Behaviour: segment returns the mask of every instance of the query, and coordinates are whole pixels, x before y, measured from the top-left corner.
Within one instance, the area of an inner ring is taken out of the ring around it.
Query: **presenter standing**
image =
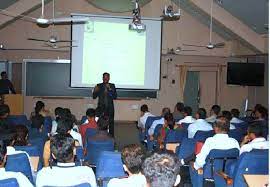
[[[4,70],[2,73],[1,71],[0,87],[0,95],[5,94],[9,94],[11,92],[12,94],[16,94],[15,90],[12,83],[11,82],[8,78],[7,74]]]
[[[116,92],[115,85],[111,83],[109,83],[110,78],[110,74],[106,72],[104,73],[103,74],[103,83],[97,84],[94,89],[93,94],[93,99],[96,99],[98,96],[98,105],[96,111],[97,117],[104,116],[108,116],[109,120],[109,132],[114,138],[114,105],[113,100],[117,98],[117,94]]]

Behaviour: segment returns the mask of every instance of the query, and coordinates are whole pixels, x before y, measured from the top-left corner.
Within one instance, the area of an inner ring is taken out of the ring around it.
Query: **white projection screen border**
[[[90,22],[84,23],[72,23],[72,45],[77,47],[72,47],[71,58],[71,87],[93,87],[102,80],[102,72],[109,72],[111,75],[111,82],[115,83],[117,88],[130,89],[159,90],[160,88],[160,72],[162,29],[162,22],[160,18],[142,18],[142,22],[146,25],[146,32],[129,31],[128,24],[132,22],[132,18],[130,17],[81,14],[72,14],[72,17],[89,17]]]

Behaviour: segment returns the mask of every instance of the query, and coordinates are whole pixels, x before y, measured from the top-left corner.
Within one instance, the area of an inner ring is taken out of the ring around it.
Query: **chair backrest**
[[[257,150],[255,149],[250,152],[246,152],[241,154],[238,161],[234,171],[233,178],[234,176],[234,187],[240,186],[243,187],[247,186],[244,179],[243,175],[246,174],[259,174],[263,175],[267,174],[268,175],[269,170],[268,165],[269,167],[269,160],[268,162],[269,157],[268,152],[270,150]]]
[[[159,124],[155,127],[154,131],[154,135],[153,133],[154,137],[158,137],[160,135],[162,127],[163,127],[163,124]]]
[[[88,183],[83,183],[81,184],[69,186],[64,186],[67,187],[90,187],[92,186]],[[45,187],[56,187],[54,186],[42,186]]]
[[[178,157],[178,158],[183,159],[188,157],[192,155],[194,152],[196,141],[194,139],[184,138],[183,139],[177,152],[176,153]]]
[[[244,136],[244,133],[242,129],[233,129],[232,131],[231,129],[228,133],[228,136],[235,139],[239,142],[241,142]]]
[[[48,116],[47,115],[44,119],[44,133],[46,133],[46,134],[51,132],[52,124],[52,118]]]
[[[87,121],[87,116],[82,116],[81,120],[81,124],[85,123],[86,119]]]
[[[101,152],[104,151],[114,151],[114,144],[113,140],[101,140],[97,141],[93,140],[89,140],[87,143],[87,151],[86,160],[92,164],[96,165]]]
[[[77,161],[84,160],[84,154],[83,147],[81,146],[76,146],[76,157]]]
[[[182,127],[187,130],[188,128],[188,126],[192,123],[181,123]]]
[[[206,159],[206,162],[203,169],[204,169],[204,178],[209,179],[214,179],[214,176],[215,172],[222,171],[224,171],[226,166],[230,161],[235,160],[239,157],[239,150],[236,148],[232,148],[234,149],[221,150],[215,149],[211,150]]]
[[[183,129],[179,130],[178,129],[174,130],[170,130],[166,133],[165,142],[166,143],[179,143],[184,139],[182,138],[187,138],[187,130]]]
[[[32,183],[34,183],[31,169],[28,157],[27,156],[25,153],[18,153],[20,154],[8,155],[7,158],[6,166],[5,167],[6,171],[20,172],[24,174],[29,180]]]
[[[108,180],[109,178],[122,177],[126,176],[126,175],[123,169],[123,164],[121,158],[121,154],[118,152],[106,151],[102,151],[97,161],[96,170],[96,175],[97,179]]]
[[[42,156],[40,150],[37,145],[32,145],[30,146],[15,146],[15,150],[18,150],[27,152],[29,156],[37,156],[41,157]]]
[[[96,135],[98,130],[94,128],[87,128],[85,134],[86,139],[90,138],[88,137],[94,137],[92,136]]]
[[[17,179],[13,178],[10,178],[6,179],[0,180],[0,186],[3,187],[19,187],[19,185],[17,181]]]
[[[8,123],[12,125],[24,125],[28,127],[30,127],[30,123],[32,123],[27,119],[26,115],[9,115],[7,119]]]
[[[235,129],[239,129],[243,131],[243,132],[247,132],[248,126],[248,122],[242,121],[244,122],[238,123],[232,123],[232,125],[233,125],[237,128]]]
[[[145,126],[146,131],[149,129],[154,121],[163,118],[160,116],[148,116],[146,121]]]
[[[200,142],[205,142],[206,139],[213,136],[215,134],[213,130],[209,131],[197,131],[194,137],[195,141]]]

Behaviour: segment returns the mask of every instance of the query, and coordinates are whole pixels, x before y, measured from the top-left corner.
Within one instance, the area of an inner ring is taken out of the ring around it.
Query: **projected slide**
[[[89,21],[85,23],[72,25],[72,45],[77,46],[72,48],[71,59],[71,87],[93,87],[102,81],[102,74],[107,71],[111,76],[110,82],[115,83],[116,88],[133,89],[151,89],[158,90],[160,86],[161,32],[162,25],[160,18],[156,19],[152,18],[146,19],[142,19],[142,23],[146,25],[146,31],[138,32],[135,30],[129,30],[129,25],[132,21],[132,18],[122,17],[117,16],[112,17],[101,15],[89,15]],[[76,14],[72,16],[76,18]],[[79,14],[77,17],[81,17]]]
[[[146,32],[142,32],[140,33],[128,30],[128,24],[120,23],[111,23],[99,21],[89,21],[85,26],[84,36],[83,59],[83,65],[82,84],[95,84],[100,82],[101,78],[102,72],[109,72],[111,75],[111,82],[117,81],[117,84],[126,85],[134,85],[143,86],[145,78],[144,76],[145,72],[145,62],[146,40]],[[100,72],[99,76],[90,72]]]

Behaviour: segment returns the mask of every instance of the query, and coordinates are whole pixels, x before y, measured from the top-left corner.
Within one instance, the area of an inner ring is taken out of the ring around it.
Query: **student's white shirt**
[[[245,122],[235,117],[233,117],[230,122],[231,123],[240,123]]]
[[[52,168],[48,167],[46,167],[40,170],[37,175],[36,183],[36,187],[51,186],[71,186],[80,184],[84,183],[88,183],[93,187],[97,187],[96,180],[93,170],[89,167],[85,166],[75,166],[75,163],[57,163],[57,166],[53,166]]]
[[[148,130],[148,134],[151,135],[153,135],[155,130],[156,126],[160,124],[164,124],[165,122],[164,121],[164,117],[161,117],[163,118],[153,121],[153,122],[151,126]]]
[[[81,147],[82,146],[83,146],[82,142],[82,138],[80,133],[77,132],[72,129],[71,128],[70,134],[73,138],[73,139],[78,141]]]
[[[51,134],[53,135],[56,134],[58,124],[57,123],[54,119],[52,122]]]
[[[32,183],[30,182],[26,176],[19,172],[14,172],[6,171],[5,168],[0,168],[0,180],[8,179],[11,178],[15,178],[17,181],[19,185],[19,187],[33,187]]]
[[[145,128],[145,124],[148,117],[151,116],[155,116],[149,112],[145,112],[144,115],[139,118],[138,123],[138,127],[145,129],[143,128]]]
[[[127,178],[123,178],[121,179],[115,178],[111,179],[107,185],[107,187],[145,187],[146,185],[146,179],[144,175],[140,174],[134,174],[136,175],[132,175]]]
[[[214,123],[216,121],[217,115],[213,114],[215,115],[209,116],[211,117],[206,118],[206,121],[210,123]]]
[[[205,159],[206,159],[211,150],[216,149],[222,150],[226,150],[235,148],[240,149],[238,142],[234,139],[229,137],[228,134],[216,134],[212,137],[207,138],[203,146],[202,147],[201,151],[196,157],[195,164],[194,162],[194,167],[196,170],[203,167],[205,163]]]
[[[34,168],[33,168],[31,160],[29,154],[27,152],[18,150],[15,150],[15,148],[11,146],[7,146],[7,155],[13,155],[23,153],[27,155],[30,165],[32,173],[33,175],[34,173]]]
[[[190,124],[195,122],[197,120],[195,119],[191,116],[185,116],[185,117],[177,122],[177,124],[188,123]]]
[[[247,144],[243,145],[240,149],[240,154],[242,154],[244,152],[249,152],[254,149],[269,149],[269,141],[266,141],[266,139],[262,137],[258,137],[260,138],[256,138],[252,140],[252,141]]]
[[[193,138],[195,135],[197,131],[208,131],[213,130],[212,125],[208,123],[203,119],[197,119],[195,122],[189,125],[187,131],[188,129],[188,138]]]

